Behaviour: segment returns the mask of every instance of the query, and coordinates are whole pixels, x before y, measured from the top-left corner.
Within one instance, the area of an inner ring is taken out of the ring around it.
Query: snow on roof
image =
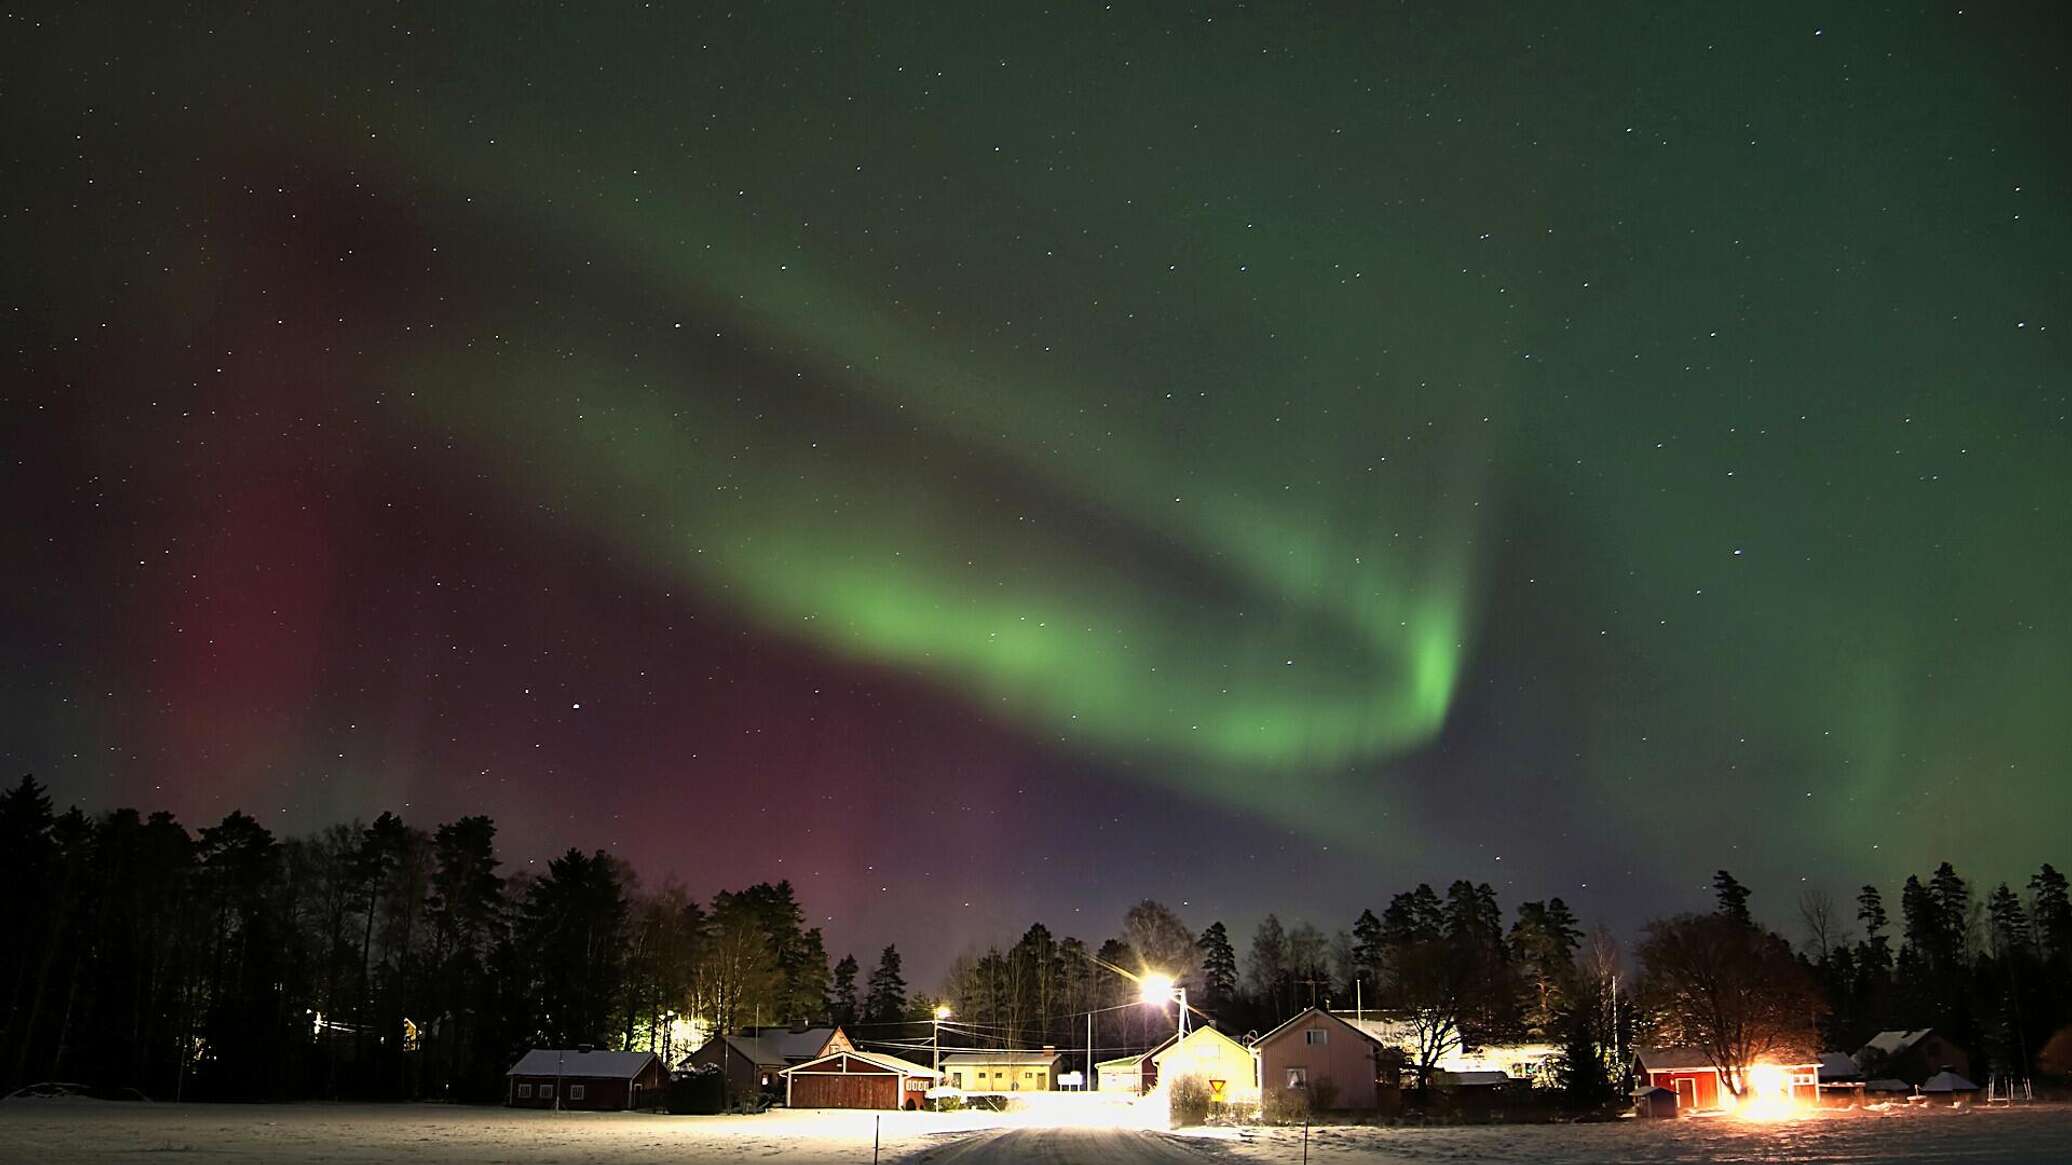
[[[959,1053],[943,1057],[942,1062],[945,1066],[995,1065],[995,1064],[1048,1066],[1061,1058],[1061,1054],[1055,1051],[1002,1050],[998,1051]]]
[[[1818,1079],[1822,1082],[1835,1082],[1855,1080],[1861,1077],[1861,1069],[1852,1057],[1845,1053],[1836,1051],[1824,1051],[1819,1054]]]
[[[781,1059],[788,1061],[800,1061],[818,1057],[838,1029],[824,1026],[798,1030],[776,1027],[753,1028],[752,1038]]]
[[[848,1057],[906,1076],[936,1079],[941,1075],[933,1069],[888,1054],[845,1049],[832,1052],[824,1056],[784,1069],[780,1074],[806,1073],[820,1065],[842,1057]]]
[[[1921,1091],[1927,1094],[1941,1094],[1978,1091],[1979,1086],[1952,1071],[1946,1069],[1937,1073],[1922,1084]]]
[[[1906,1093],[1911,1091],[1911,1086],[1904,1081],[1893,1078],[1879,1078],[1868,1081],[1866,1085],[1866,1091],[1881,1093]]]
[[[1933,1029],[1902,1030],[1882,1031],[1873,1036],[1858,1053],[1859,1057],[1870,1050],[1888,1057],[1899,1055],[1931,1034]]]
[[[536,1049],[529,1051],[508,1070],[507,1075],[550,1076],[554,1075],[599,1078],[634,1079],[656,1058],[652,1052],[624,1052],[570,1049]]]

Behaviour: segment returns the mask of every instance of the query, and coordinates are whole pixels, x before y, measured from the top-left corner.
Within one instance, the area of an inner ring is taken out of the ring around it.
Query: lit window
[[[586,1086],[581,1084],[570,1085],[569,1092],[569,1098],[573,1101],[580,1101],[585,1099],[586,1091]]]

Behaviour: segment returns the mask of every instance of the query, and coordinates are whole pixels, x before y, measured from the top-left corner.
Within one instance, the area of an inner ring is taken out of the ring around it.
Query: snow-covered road
[[[1209,1153],[1220,1155],[1218,1143],[1158,1133],[1125,1129],[1002,1129],[972,1134],[906,1159],[914,1165],[995,1165],[1009,1162],[1045,1165],[1199,1165]]]

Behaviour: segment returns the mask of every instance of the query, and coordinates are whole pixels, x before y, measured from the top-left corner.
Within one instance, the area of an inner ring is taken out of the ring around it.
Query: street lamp
[[[942,1022],[951,1017],[953,1011],[946,1005],[939,1005],[934,1008],[933,1015],[933,1058],[932,1067],[936,1071],[938,1084],[940,1083],[940,1031]]]
[[[1188,1011],[1185,988],[1176,984],[1170,976],[1150,972],[1139,979],[1141,1001],[1162,1010],[1167,1002],[1178,1003],[1176,1038],[1184,1038],[1188,1033]]]

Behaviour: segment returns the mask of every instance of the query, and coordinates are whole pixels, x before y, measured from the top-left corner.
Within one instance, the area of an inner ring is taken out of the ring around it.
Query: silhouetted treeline
[[[1233,1035],[1265,1031],[1313,1003],[1395,1024],[1406,1086],[1423,1087],[1450,1046],[1524,1042],[1555,1044],[1554,1076],[1581,1105],[1610,1101],[1630,1050],[1641,1040],[1705,1038],[1706,1020],[1678,1011],[1679,981],[1728,969],[1746,1013],[1735,1037],[1852,1051],[1879,1029],[1933,1027],[1971,1050],[1980,1072],[2033,1075],[2049,1038],[2072,1021],[2072,913],[2065,877],[2047,864],[2020,889],[2001,884],[1981,899],[1948,864],[1904,884],[1896,927],[1877,888],[1864,886],[1852,913],[1811,892],[1798,904],[1804,939],[1798,948],[1755,920],[1746,889],[1723,870],[1716,878],[1717,910],[1650,923],[1637,950],[1638,978],[1603,927],[1590,932],[1560,898],[1520,903],[1508,916],[1489,884],[1417,885],[1333,932],[1269,915],[1242,941],[1217,920],[1197,931],[1166,905],[1146,900],[1129,910],[1120,933],[1094,944],[1032,924],[1014,944],[957,958],[937,995],[910,990],[897,949],[834,960],[785,881],[718,893],[703,902],[673,883],[647,889],[613,856],[569,850],[536,875],[504,871],[488,817],[466,817],[424,831],[392,815],[283,840],[241,812],[194,831],[165,814],[54,812],[44,789],[27,777],[0,799],[0,1072],[6,1086],[56,1079],[188,1099],[391,1098],[500,1099],[504,1069],[528,1046],[652,1049],[674,1063],[713,1030],[838,1021],[863,1041],[924,1059],[937,1004],[950,1007],[943,1046],[1092,1048],[1097,1060],[1145,1049],[1172,1032],[1171,1015],[1139,1004],[1132,976],[1153,970],[1178,980],[1193,1007]]]
[[[678,1059],[686,1042],[716,1028],[824,1019],[833,1005],[821,932],[806,927],[789,883],[763,884],[698,902],[673,883],[644,892],[630,869],[611,855],[570,850],[534,878],[503,871],[490,818],[469,816],[427,832],[386,813],[369,825],[333,826],[310,836],[280,839],[243,812],[192,832],[167,814],[54,812],[44,789],[28,777],[0,797],[0,928],[0,1074],[8,1088],[39,1079],[136,1088],[156,1098],[281,1099],[302,1097],[499,1099],[504,1069],[528,1046],[645,1047]],[[872,982],[871,1007],[906,1008],[895,950]]]

